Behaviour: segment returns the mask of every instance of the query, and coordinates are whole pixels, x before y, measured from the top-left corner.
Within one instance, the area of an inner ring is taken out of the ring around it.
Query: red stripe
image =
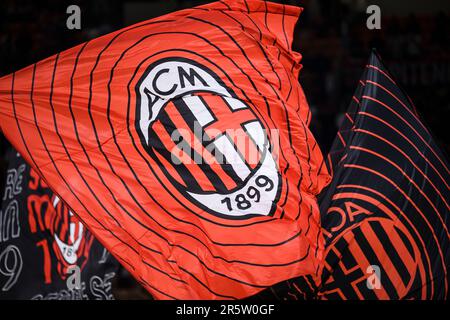
[[[363,96],[363,98],[370,100],[371,100],[380,104],[389,110],[396,115],[413,130],[416,134],[422,141],[431,151],[442,165],[447,172],[448,173],[450,173],[450,168],[449,170],[440,158],[435,152],[434,150],[425,140],[414,128],[410,123],[390,107],[384,103],[372,97],[367,96]]]
[[[386,73],[384,71],[373,65],[366,65],[366,67],[371,68],[376,70],[382,74],[387,78],[394,84],[397,85],[395,81]]]
[[[348,154],[347,153],[343,155],[339,161],[339,164],[347,158]]]
[[[446,186],[448,188],[450,187],[449,186],[446,181],[435,167],[428,159],[418,148],[414,143],[401,132],[390,124],[378,117],[372,114],[364,112],[360,112],[357,114],[362,114],[368,116],[377,120],[383,123],[393,130],[405,139],[422,157],[434,170],[436,173],[441,179]],[[361,129],[355,129],[356,132],[362,132],[372,134],[371,132]],[[377,135],[377,138],[378,136],[381,140],[381,137]],[[373,135],[375,135],[374,132]]]
[[[444,261],[445,261],[443,253],[441,248],[439,245],[440,243],[430,223],[426,217],[426,215],[422,212],[411,198],[400,188],[391,180],[387,177],[372,169],[362,166],[351,164],[344,164],[344,167],[347,167],[354,168],[369,172],[379,176],[390,183],[393,186],[409,201],[421,216],[424,220],[429,228],[433,237],[436,242],[439,252],[442,261],[444,265],[443,267],[445,271],[445,277],[447,277],[446,269]],[[447,293],[447,281],[445,284],[446,291]]]
[[[354,131],[365,133],[375,137],[383,141],[388,144],[392,147],[394,148],[409,160],[409,161],[422,175],[432,186],[434,189],[440,196],[443,201],[450,210],[450,207],[447,202],[445,198],[442,195],[439,190],[433,183],[429,178],[414,162],[406,153],[394,144],[389,141],[386,139],[374,133],[361,129],[357,129]]]
[[[349,247],[351,247],[351,251],[355,260],[356,261],[358,265],[360,265],[362,270],[364,271],[371,263],[368,261],[366,256],[363,251],[355,240],[352,232],[346,232],[343,237],[348,244]],[[376,295],[377,295],[378,299],[385,300],[389,299],[387,292],[383,289],[379,290],[373,290]],[[365,278],[367,278],[367,275],[365,275]]]
[[[331,161],[331,156],[329,153],[327,158],[328,162],[328,166],[331,172],[331,176],[335,175],[334,174],[333,165],[332,159]]]

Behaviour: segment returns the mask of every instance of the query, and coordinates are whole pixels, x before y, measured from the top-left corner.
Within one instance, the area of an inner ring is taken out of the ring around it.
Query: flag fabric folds
[[[322,273],[319,285],[308,275],[284,281],[252,297],[256,299],[302,300],[307,299],[351,300],[402,299],[446,299],[448,295],[448,267],[450,263],[449,218],[449,167],[446,159],[434,141],[432,135],[420,119],[411,100],[400,88],[374,51],[364,71],[331,149],[325,161],[333,177],[331,183],[319,196],[323,232],[326,240]]]
[[[8,165],[0,215],[0,289],[0,299],[64,300],[113,299],[112,290],[112,281],[118,269],[118,264],[59,198],[54,195],[39,175],[29,167],[15,149],[10,148],[5,157]]]
[[[320,201],[324,233],[327,240],[322,284],[318,290],[321,299],[447,299],[449,277],[446,270],[450,264],[449,217],[449,164],[436,144],[430,132],[420,119],[411,100],[400,88],[379,59],[376,53],[372,53],[327,160],[328,165],[333,174],[333,180]]]
[[[82,44],[0,79],[0,129],[32,167],[102,243],[156,298],[223,299],[243,298],[283,280],[303,275],[316,279],[323,253],[323,239],[316,196],[330,180],[318,146],[308,128],[311,114],[298,79],[301,55],[291,50],[293,28],[302,9],[261,1],[223,1],[170,14],[137,24]]]

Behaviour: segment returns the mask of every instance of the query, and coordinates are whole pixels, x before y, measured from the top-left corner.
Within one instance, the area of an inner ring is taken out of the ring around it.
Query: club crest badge
[[[161,59],[150,65],[136,86],[137,102],[136,127],[145,148],[151,157],[159,164],[161,169],[170,181],[184,197],[207,212],[223,218],[248,218],[257,215],[270,215],[274,212],[279,195],[281,181],[268,132],[248,102],[238,99],[235,93],[222,82],[219,77],[206,67],[185,58]]]

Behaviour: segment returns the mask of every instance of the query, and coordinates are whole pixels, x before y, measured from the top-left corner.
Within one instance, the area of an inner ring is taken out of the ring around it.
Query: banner
[[[53,193],[35,171],[28,166],[20,155],[11,148],[7,155],[8,167],[0,214],[0,299],[45,299],[52,300],[113,299],[111,282],[117,270],[118,264],[83,225],[64,203]]]
[[[330,180],[318,146],[308,127],[311,114],[298,79],[301,55],[291,50],[293,30],[301,8],[260,1],[223,1],[170,14],[134,25],[80,45],[0,79],[0,129],[28,162],[101,242],[157,299],[236,299],[252,295],[280,281],[307,274],[316,281],[323,253],[323,238],[316,196]]]
[[[450,264],[449,215],[449,168],[447,160],[434,141],[431,134],[418,115],[411,100],[400,88],[373,51],[364,71],[325,164],[333,175],[332,183],[319,195],[323,232],[326,239],[322,279],[319,285],[308,275],[283,281],[251,298],[255,300],[277,299],[282,300],[303,300],[308,299],[352,300],[447,299],[449,277],[447,270]]]

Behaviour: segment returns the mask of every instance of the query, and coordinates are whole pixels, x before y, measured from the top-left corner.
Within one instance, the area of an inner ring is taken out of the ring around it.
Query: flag
[[[308,127],[311,115],[302,89],[297,80],[302,55],[291,50],[293,28],[302,9],[264,1],[241,1],[218,2],[170,14],[134,25],[79,45],[0,79],[0,129],[32,167],[102,243],[157,299],[236,299],[254,294],[280,281],[302,275],[309,275],[316,280],[323,252],[323,238],[316,196],[330,180],[318,146]]]
[[[325,161],[333,177],[331,183],[319,196],[323,232],[326,240],[322,273],[319,284],[308,275],[283,281],[253,296],[254,300],[278,299],[283,300],[330,299],[372,300],[379,299],[446,299],[448,295],[448,280],[447,268],[450,264],[449,235],[449,167],[446,159],[434,141],[430,132],[420,119],[411,100],[400,88],[374,51],[367,64],[328,156]]]
[[[113,299],[112,288],[112,281],[118,269],[118,264],[59,198],[53,194],[46,184],[15,150],[11,148],[5,157],[8,165],[0,215],[1,226],[0,231],[0,299],[67,300],[75,300],[94,299],[98,300]]]
[[[450,264],[449,217],[449,164],[434,140],[429,130],[420,119],[411,100],[400,88],[376,54],[372,52],[326,162],[333,174],[333,180],[321,199],[320,205],[326,244],[323,281],[318,294],[321,299],[447,299],[449,290],[447,269]]]

